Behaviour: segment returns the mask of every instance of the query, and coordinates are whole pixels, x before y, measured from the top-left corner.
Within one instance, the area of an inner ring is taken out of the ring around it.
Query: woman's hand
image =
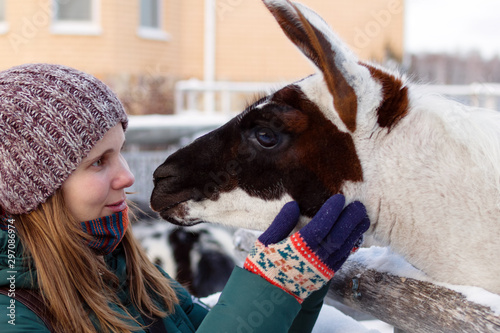
[[[290,202],[285,205],[270,226],[258,239],[245,261],[244,268],[263,277],[268,281],[294,296],[300,303],[312,293],[325,285],[346,260],[354,247],[358,245],[360,239],[370,224],[364,205],[360,202],[353,202],[344,209],[345,199],[343,195],[337,194],[328,199],[310,222],[300,230],[289,237],[287,237],[296,225],[300,216],[300,211],[297,202]]]

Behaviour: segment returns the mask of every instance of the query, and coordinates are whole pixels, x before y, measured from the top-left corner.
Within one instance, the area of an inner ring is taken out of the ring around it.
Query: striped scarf
[[[111,215],[84,222],[81,223],[83,230],[94,238],[87,242],[88,246],[96,250],[97,254],[106,255],[112,252],[118,245],[121,241],[129,225],[128,212],[128,207],[121,211]]]

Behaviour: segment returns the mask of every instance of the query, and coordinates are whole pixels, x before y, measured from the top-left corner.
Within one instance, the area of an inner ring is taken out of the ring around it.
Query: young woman
[[[243,268],[236,268],[225,288],[218,303],[211,311],[194,299],[162,270],[151,263],[129,229],[125,189],[133,184],[134,178],[120,152],[125,140],[127,117],[121,104],[108,87],[94,77],[68,67],[45,64],[31,64],[16,67],[0,72],[0,278],[0,332],[74,332],[309,332],[313,327],[333,272],[341,267],[355,244],[369,225],[364,208],[358,201],[344,208],[344,199],[340,194],[331,198],[306,227],[289,237],[301,214],[296,203],[287,204],[269,228],[257,241]],[[34,296],[34,304],[21,297],[27,293]]]

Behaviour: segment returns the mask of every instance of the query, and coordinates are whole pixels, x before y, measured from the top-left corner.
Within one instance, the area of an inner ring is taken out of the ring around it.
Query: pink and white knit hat
[[[23,214],[34,210],[54,193],[77,167],[83,159],[108,130],[120,122],[126,130],[128,120],[122,105],[110,88],[93,76],[65,66],[48,64],[28,64],[11,68],[0,72],[0,206],[9,214]]]

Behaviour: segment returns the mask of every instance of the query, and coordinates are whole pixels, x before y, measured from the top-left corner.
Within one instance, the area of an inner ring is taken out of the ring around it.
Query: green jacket
[[[326,287],[312,295],[301,305],[291,296],[258,276],[240,268],[235,268],[218,302],[209,313],[205,306],[195,299],[182,287],[178,283],[174,282],[180,302],[175,308],[175,312],[163,319],[166,328],[168,333],[186,333],[190,332],[211,333],[239,332],[272,333],[287,332],[306,333],[311,331],[321,308],[327,289]],[[30,288],[37,285],[36,281],[31,281],[32,272],[28,271],[26,263],[28,259],[21,256],[22,250],[21,245],[16,241],[15,246],[8,243],[8,232],[0,230],[0,286],[6,285],[15,288]],[[13,332],[49,332],[41,319],[24,305],[16,301],[13,309],[10,297],[0,294],[0,332],[4,333]],[[119,246],[114,252],[106,257],[106,261],[109,267],[122,282],[118,295],[123,304],[130,304],[129,298],[128,287],[126,283],[126,267],[123,249]],[[133,306],[129,305],[127,309],[131,314],[140,318],[139,313]],[[139,328],[137,332],[145,332]],[[114,309],[118,311],[117,305]]]

